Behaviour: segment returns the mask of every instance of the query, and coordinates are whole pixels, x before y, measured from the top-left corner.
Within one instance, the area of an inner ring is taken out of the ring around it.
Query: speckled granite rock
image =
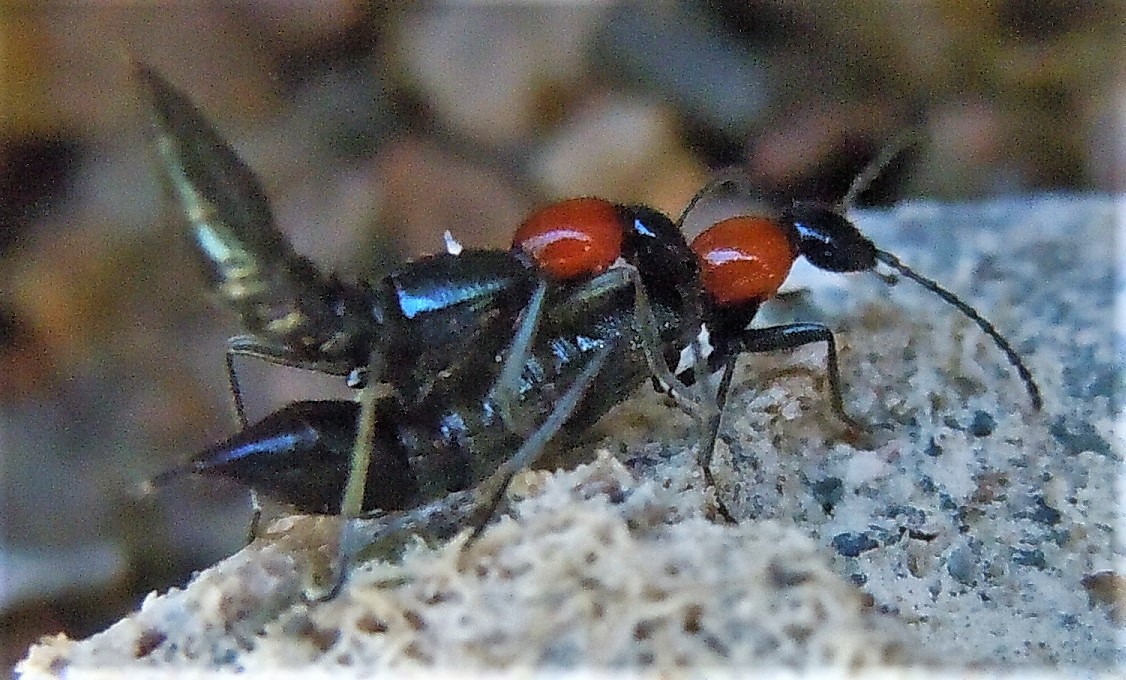
[[[1091,585],[1122,574],[1121,546],[1113,532],[1123,519],[1114,487],[1121,471],[1121,443],[1113,430],[1121,357],[1115,346],[1115,240],[1125,204],[1104,199],[1038,198],[961,207],[915,204],[863,219],[863,227],[875,241],[893,245],[901,257],[962,293],[1000,327],[1026,357],[1044,393],[1044,410],[1035,413],[1018,379],[980,331],[920,288],[904,283],[890,297],[880,281],[858,281],[839,302],[851,310],[829,324],[840,330],[848,405],[868,421],[892,426],[859,447],[834,439],[834,428],[813,421],[820,401],[820,356],[814,348],[793,357],[805,369],[765,383],[761,376],[779,366],[776,358],[751,370],[743,403],[729,410],[730,457],[732,486],[721,490],[740,516],[791,520],[834,552],[834,569],[873,596],[876,608],[896,615],[913,627],[921,647],[947,661],[962,664],[1078,664],[1105,667],[1122,661],[1114,620],[1122,605],[1122,588],[1103,594]]]
[[[606,423],[619,453],[563,474],[526,473],[507,514],[464,554],[453,544],[409,547],[400,564],[370,563],[355,571],[339,599],[321,605],[304,603],[299,594],[331,552],[332,521],[306,518],[283,519],[265,539],[200,575],[184,589],[150,597],[139,612],[89,640],[48,639],[33,648],[19,669],[29,678],[109,669],[274,671],[279,668],[369,672],[375,669],[581,667],[668,669],[687,666],[865,667],[887,664],[1080,665],[1107,670],[1123,659],[1115,637],[1122,619],[1124,565],[1112,531],[1122,521],[1114,490],[1122,462],[1113,401],[1121,382],[1114,322],[1117,223],[1126,204],[1106,199],[1043,197],[970,206],[913,205],[855,216],[872,239],[973,302],[1027,357],[1044,393],[1045,409],[1036,413],[1007,362],[981,332],[940,300],[907,281],[891,289],[870,275],[839,279],[841,287],[817,287],[795,311],[802,319],[820,318],[838,331],[847,407],[877,428],[862,441],[852,441],[833,417],[824,395],[823,348],[750,358],[736,385],[715,467],[720,494],[741,521],[733,526],[705,520],[710,503],[691,464],[687,427],[653,396],[641,396]]]

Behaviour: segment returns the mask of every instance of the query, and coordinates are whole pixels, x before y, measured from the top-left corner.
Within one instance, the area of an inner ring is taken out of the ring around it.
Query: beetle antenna
[[[1013,347],[988,320],[983,317],[972,307],[934,281],[916,272],[902,263],[896,256],[886,251],[877,249],[876,258],[901,274],[915,281],[956,308],[973,321],[994,341],[1017,371],[1025,385],[1035,409],[1040,410],[1042,406],[1042,397],[1040,391],[1029,370]]]
[[[887,167],[893,160],[918,141],[920,132],[915,128],[909,128],[902,131],[882,148],[876,157],[871,160],[868,164],[855,178],[840,203],[844,209],[852,208],[859,195],[868,189],[872,183]]]
[[[699,202],[713,194],[719,193],[722,189],[731,188],[738,190],[748,191],[748,180],[744,173],[737,168],[730,168],[719,172],[693,195],[686,205],[676,223],[678,227],[683,227],[685,220]]]

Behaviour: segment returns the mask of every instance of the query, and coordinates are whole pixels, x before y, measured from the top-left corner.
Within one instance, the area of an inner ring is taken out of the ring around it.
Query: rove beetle
[[[835,338],[823,323],[797,323],[761,328],[748,327],[762,303],[775,295],[799,255],[821,269],[836,272],[874,271],[880,263],[916,281],[970,318],[995,342],[1018,372],[1036,409],[1043,405],[1037,385],[1015,350],[986,319],[952,293],[873,245],[842,213],[866,178],[862,174],[840,206],[797,202],[776,217],[738,216],[716,223],[687,244],[676,223],[655,210],[586,197],[553,204],[530,216],[516,232],[512,251],[469,251],[412,261],[377,285],[347,284],[321,275],[309,261],[297,255],[272,224],[267,202],[253,176],[185,98],[146,67],[138,66],[138,76],[155,103],[162,166],[194,232],[196,247],[210,268],[212,284],[253,334],[232,339],[226,356],[236,402],[240,402],[231,357],[243,353],[281,364],[344,375],[357,387],[377,381],[392,385],[393,397],[365,388],[360,401],[297,402],[242,431],[157,480],[187,471],[231,477],[306,512],[410,511],[450,493],[482,486],[502,491],[507,479],[537,458],[560,429],[581,432],[653,374],[662,378],[689,408],[709,416],[700,444],[700,462],[710,481],[709,463],[736,361],[743,352],[765,352],[825,341],[831,405],[849,426],[862,428],[843,410]],[[687,347],[694,347],[695,364],[674,376],[666,366]],[[417,340],[423,336],[422,361],[386,361]],[[702,386],[694,399],[688,387],[719,369],[723,374],[714,394]],[[706,326],[713,352],[704,358],[695,337]],[[479,496],[476,506],[492,508],[500,496]],[[510,341],[503,368],[498,375],[495,362]],[[472,348],[453,361],[450,347]],[[531,426],[513,426],[513,414],[527,419]],[[689,204],[687,211],[718,182],[705,188]],[[622,257],[633,269],[611,266]]]
[[[628,277],[639,298],[648,294],[671,299],[694,295],[698,288],[696,263],[676,224],[650,208],[597,202],[602,222],[613,221],[616,238],[611,253],[601,253],[597,263],[584,258],[572,272],[539,265],[523,247],[505,251],[477,250],[418,259],[374,284],[350,283],[322,275],[308,260],[296,254],[274,225],[268,202],[255,177],[187,99],[150,68],[135,63],[136,76],[155,113],[155,141],[163,176],[187,223],[194,250],[203,263],[211,287],[251,333],[230,339],[225,357],[235,408],[243,433],[248,432],[233,357],[248,354],[274,363],[347,376],[349,385],[388,384],[404,408],[422,403],[441,375],[457,371],[458,364],[471,363],[478,374],[489,369],[474,358],[499,356],[514,329],[522,329],[507,369],[496,382],[497,409],[510,416],[508,388],[516,386],[547,289],[545,277],[562,280],[579,276],[585,281],[608,268],[619,256],[632,264],[644,280]],[[655,358],[661,347],[690,341],[696,331],[683,331],[669,338],[646,332],[644,357],[666,380],[675,381],[663,360]],[[323,501],[324,493],[295,490],[297,483],[286,483],[284,495],[308,510],[310,493],[315,507],[341,507],[351,515],[367,505]],[[575,296],[574,286],[554,286],[552,305]],[[363,461],[353,463],[353,486],[364,486]],[[339,415],[314,408],[329,432]],[[589,206],[576,210],[584,230],[590,228]],[[612,280],[610,294],[622,286],[620,271],[596,285]],[[310,416],[307,407],[293,414],[295,428]],[[544,250],[560,262],[559,239]],[[276,483],[250,484],[277,493]],[[366,455],[365,446],[355,445],[355,456]],[[280,426],[280,416],[267,419],[271,425]],[[558,212],[548,218],[559,225]],[[308,475],[309,484],[322,475]],[[604,233],[596,242],[605,247]],[[670,318],[695,316],[677,313]]]
[[[874,268],[877,259],[885,256],[828,206],[799,206],[797,210],[783,212],[780,220],[741,216],[719,222],[700,234],[690,245],[701,261],[712,352],[708,359],[708,370],[724,370],[715,401],[722,407],[737,358],[744,352],[763,352],[826,341],[830,395],[838,415],[854,428],[862,428],[843,409],[833,333],[819,323],[797,323],[750,330],[741,325],[740,315],[753,316],[760,304],[775,293],[798,254],[827,269],[846,267],[863,272]],[[293,476],[283,488],[269,488],[276,497],[309,512],[336,512],[350,446],[356,435],[356,403],[342,402],[298,402],[197,456],[187,471],[231,477],[266,491],[271,482],[261,476],[283,471]],[[457,380],[478,379],[472,369],[467,375],[454,374],[440,392],[409,410],[388,410],[390,402],[382,403],[377,448],[405,445],[409,468],[422,473],[458,445],[442,438],[449,431],[441,423],[470,424],[464,436],[483,441],[485,436],[469,430],[485,431],[491,421],[481,416],[492,408],[487,402],[466,397],[473,391]],[[576,435],[629,395],[646,378],[639,341],[633,340],[597,367],[597,389],[576,395],[578,402],[563,411],[553,411],[540,393],[556,381],[547,378],[541,358],[528,357],[519,391],[525,399],[516,406],[533,409],[540,419],[562,412],[569,434]],[[575,290],[602,305],[584,306],[580,313],[569,303],[545,311],[535,349],[543,352],[561,342],[567,331],[595,330],[612,321],[617,333],[630,333],[634,313],[628,277],[617,277],[607,286],[597,276]],[[820,225],[809,245],[794,247],[786,234],[786,215],[796,220],[811,215]],[[1020,359],[984,319],[982,328],[995,340],[1021,373],[1034,406],[1040,409],[1039,391]],[[666,298],[652,297],[651,306],[664,337],[682,310],[673,309]],[[388,476],[369,473],[364,509],[398,510],[375,502],[375,493],[393,486]],[[520,443],[518,434],[507,431],[475,455],[498,464],[501,442],[511,450]],[[701,465],[706,473],[719,419],[700,444]],[[323,435],[296,445],[277,446],[280,435]],[[611,360],[625,361],[632,348],[634,356],[630,371]],[[678,376],[686,384],[694,383],[693,367]],[[428,438],[439,445],[429,451],[420,443]],[[321,466],[330,460],[334,461],[330,475]],[[461,490],[456,484],[445,488],[446,492]],[[842,242],[848,247],[838,252],[834,248]],[[573,199],[589,204],[600,199]],[[922,279],[928,289],[938,284]],[[419,477],[437,478],[431,471]],[[269,456],[253,455],[268,450]]]

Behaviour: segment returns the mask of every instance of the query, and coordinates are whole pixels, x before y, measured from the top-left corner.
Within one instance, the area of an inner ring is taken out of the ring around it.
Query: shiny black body
[[[473,353],[445,373],[420,400],[409,404],[391,396],[378,400],[374,450],[362,509],[390,511],[409,509],[454,491],[472,488],[485,479],[518,448],[529,430],[543,422],[595,352],[609,343],[613,348],[598,373],[596,389],[587,390],[577,410],[569,417],[560,442],[564,447],[617,404],[627,399],[650,374],[633,320],[633,284],[616,269],[578,285],[556,289],[557,303],[545,312],[533,351],[525,362],[512,402],[527,427],[514,429],[502,419],[489,392],[497,368],[492,356]],[[187,472],[231,478],[305,513],[338,513],[356,434],[358,404],[349,400],[294,403],[196,456],[189,464],[164,474],[168,477]],[[683,333],[682,315],[656,300],[652,306],[661,338],[672,346]],[[475,335],[492,336],[511,329],[495,319],[483,319]]]

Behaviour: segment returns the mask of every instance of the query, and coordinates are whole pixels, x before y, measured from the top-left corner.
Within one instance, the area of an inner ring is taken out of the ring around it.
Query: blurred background
[[[137,605],[146,592],[174,585],[241,547],[249,515],[245,493],[234,486],[184,481],[143,499],[135,494],[139,482],[231,433],[232,423],[223,360],[224,339],[238,331],[234,318],[213,306],[156,178],[146,142],[147,114],[129,76],[129,54],[154,66],[194,99],[262,179],[280,225],[302,253],[348,276],[374,277],[403,260],[440,249],[447,228],[466,245],[504,245],[526,211],[551,198],[588,194],[647,203],[673,214],[718,170],[736,168],[771,198],[840,198],[859,169],[887,142],[905,129],[920,129],[922,142],[879,179],[863,202],[884,203],[907,196],[962,200],[1035,192],[1122,192],[1126,154],[1126,65],[1121,3],[1011,0],[990,3],[770,1],[458,7],[332,0],[318,3],[220,2],[58,4],[41,9],[0,7],[0,444],[3,540],[0,546],[0,650],[9,665],[40,635],[62,631],[75,638],[97,632]],[[249,362],[239,365],[252,420],[293,399],[340,396],[340,380]]]

